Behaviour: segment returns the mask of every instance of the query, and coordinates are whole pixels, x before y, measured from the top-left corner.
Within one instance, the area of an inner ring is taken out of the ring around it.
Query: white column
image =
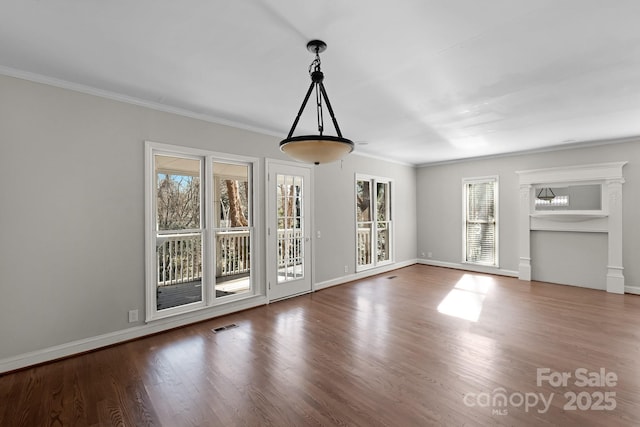
[[[622,241],[622,184],[625,182],[623,178],[606,180],[606,189],[608,196],[608,204],[609,214],[608,219],[609,223],[608,242],[608,258],[606,282],[606,286],[607,292],[622,294],[624,293],[624,281],[622,255],[623,250]]]
[[[528,184],[524,184],[520,186],[519,217],[519,222],[518,226],[519,232],[519,273],[518,278],[521,280],[531,281],[530,236],[530,226],[531,196],[532,186]]]

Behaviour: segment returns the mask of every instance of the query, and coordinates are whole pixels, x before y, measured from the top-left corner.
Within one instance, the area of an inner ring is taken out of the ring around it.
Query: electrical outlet
[[[427,258],[432,258],[432,252],[428,252],[427,254]]]
[[[422,252],[421,255],[422,258],[426,257],[425,256],[425,252]]]
[[[344,267],[344,272],[347,273],[348,273],[348,267],[346,264]]]
[[[138,310],[136,309],[134,310],[130,310],[128,313],[128,319],[129,323],[137,322],[138,320]]]

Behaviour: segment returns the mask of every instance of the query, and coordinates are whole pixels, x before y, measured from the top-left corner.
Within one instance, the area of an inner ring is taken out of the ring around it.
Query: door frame
[[[310,216],[305,223],[308,228],[307,233],[309,240],[310,253],[308,255],[308,264],[305,268],[310,280],[310,288],[309,292],[315,292],[315,241],[314,237],[315,223],[314,219],[315,215],[314,204],[314,169],[313,165],[298,162],[265,158],[265,174],[264,178],[265,186],[265,230],[264,228],[265,244],[266,278],[265,282],[266,294],[268,303],[277,300],[272,300],[271,295],[271,282],[277,279],[277,269],[275,268],[276,254],[269,251],[271,222],[271,209],[274,208],[270,195],[270,176],[273,166],[282,166],[302,168],[309,170],[309,180],[305,195],[305,200],[309,205]],[[278,300],[296,296],[301,294],[297,294],[289,296],[276,299]]]

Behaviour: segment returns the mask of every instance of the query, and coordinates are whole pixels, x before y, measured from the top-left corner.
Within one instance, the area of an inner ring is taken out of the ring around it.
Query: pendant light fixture
[[[280,141],[280,149],[294,159],[309,163],[319,164],[332,162],[340,159],[354,150],[354,143],[350,140],[343,137],[331,106],[323,83],[324,75],[321,70],[321,63],[319,55],[327,49],[327,44],[320,40],[313,40],[307,43],[307,49],[316,56],[309,68],[311,83],[289,133],[286,139]],[[292,136],[308,101],[310,96],[315,91],[318,131],[318,135]],[[337,136],[324,135],[323,106],[323,99],[332,120]]]
[[[546,188],[541,188],[537,194],[536,198],[542,200],[549,202],[553,200],[556,196],[554,192],[553,192],[551,188],[545,187]]]

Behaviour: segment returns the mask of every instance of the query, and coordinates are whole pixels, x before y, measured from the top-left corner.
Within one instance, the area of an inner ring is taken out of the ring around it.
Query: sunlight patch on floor
[[[217,282],[214,289],[221,291],[235,293],[246,291],[250,289],[250,280],[249,276],[244,278],[236,279],[218,283]]]
[[[455,286],[439,304],[437,310],[443,314],[475,322],[479,320],[485,298],[490,289],[493,284],[493,278],[484,276],[476,276],[469,274],[465,274]]]

